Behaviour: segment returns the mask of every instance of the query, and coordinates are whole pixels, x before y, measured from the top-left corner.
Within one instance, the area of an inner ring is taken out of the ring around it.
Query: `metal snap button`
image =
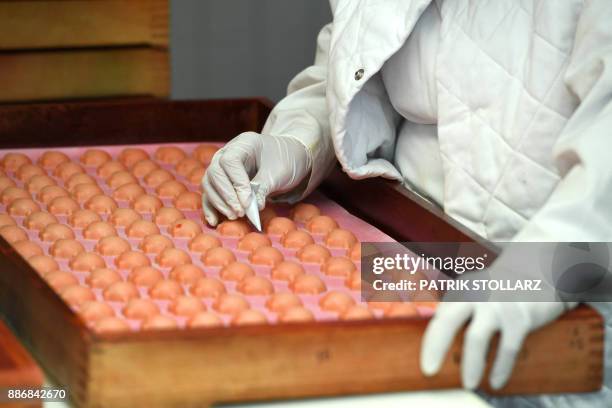
[[[364,75],[365,72],[364,69],[358,69],[360,70],[356,71],[354,77],[356,81],[358,81],[362,79]]]

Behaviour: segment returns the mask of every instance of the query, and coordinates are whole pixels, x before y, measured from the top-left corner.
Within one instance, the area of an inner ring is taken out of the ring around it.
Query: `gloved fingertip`
[[[426,377],[430,377],[436,375],[439,371],[441,366],[441,362],[439,357],[434,356],[430,356],[426,345],[425,348],[421,354],[420,363],[420,367],[422,372]]]
[[[493,372],[490,376],[489,381],[491,388],[495,390],[499,390],[505,386],[509,379],[509,375],[505,373],[496,372],[496,370],[493,370]]]

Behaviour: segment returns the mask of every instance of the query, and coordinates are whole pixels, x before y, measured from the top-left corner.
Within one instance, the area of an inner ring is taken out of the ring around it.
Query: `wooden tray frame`
[[[314,323],[106,335],[92,333],[34,270],[0,237],[0,313],[53,379],[67,387],[74,404],[85,407],[131,407],[204,406],[216,402],[221,402],[460,387],[460,339],[456,340],[438,376],[423,378],[418,367],[420,339],[428,321],[398,319],[374,321]],[[260,130],[272,106],[265,98],[184,102],[146,100],[5,106],[0,108],[0,148],[145,143],[176,141],[225,141],[246,130]],[[595,391],[601,387],[603,376],[603,320],[592,308],[580,307],[555,322],[531,334],[518,360],[511,381],[499,394],[573,392]],[[495,249],[448,218],[439,209],[395,184],[379,180],[352,181],[338,170],[325,183],[323,190],[342,205],[401,241],[477,241],[490,250]]]

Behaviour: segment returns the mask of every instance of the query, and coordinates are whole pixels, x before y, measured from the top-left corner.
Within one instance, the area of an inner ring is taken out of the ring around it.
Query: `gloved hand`
[[[244,216],[252,198],[251,177],[252,181],[260,185],[256,197],[259,209],[263,209],[268,195],[287,192],[299,185],[311,172],[311,159],[305,145],[291,138],[258,134],[254,132],[245,132],[233,139],[215,154],[202,180],[203,192],[203,209],[207,222],[214,227],[218,222],[217,210],[231,220]]]
[[[554,320],[567,310],[575,307],[577,303],[553,302],[481,302],[461,303],[447,302],[440,305],[428,326],[422,341],[420,360],[421,369],[425,376],[435,375],[439,370],[458,330],[471,318],[471,322],[466,330],[462,351],[461,374],[463,387],[474,390],[481,382],[485,367],[489,344],[493,335],[499,330],[501,337],[489,380],[492,389],[500,389],[505,385],[511,374],[517,356],[528,333]]]

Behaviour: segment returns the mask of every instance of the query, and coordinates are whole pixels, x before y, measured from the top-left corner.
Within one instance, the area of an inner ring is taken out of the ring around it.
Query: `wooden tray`
[[[0,237],[0,311],[47,371],[69,390],[77,406],[95,407],[172,406],[199,406],[219,402],[459,387],[461,340],[456,341],[439,375],[433,378],[422,377],[418,365],[421,336],[427,324],[426,320],[389,320],[293,324],[112,335],[101,335],[91,332],[41,278]],[[271,104],[263,99],[190,102],[136,101],[55,105],[24,105],[0,108],[0,135],[3,147],[62,146],[208,140],[225,141],[244,131],[261,129]],[[529,336],[517,362],[513,377],[501,394],[596,391],[601,387],[603,374],[603,321],[591,308],[581,307]],[[337,170],[324,186],[324,190],[343,206],[399,240],[469,241],[477,238],[447,218],[436,208],[393,184],[379,180],[351,181]],[[353,199],[358,190],[362,201]],[[362,197],[378,197],[373,202]]]

